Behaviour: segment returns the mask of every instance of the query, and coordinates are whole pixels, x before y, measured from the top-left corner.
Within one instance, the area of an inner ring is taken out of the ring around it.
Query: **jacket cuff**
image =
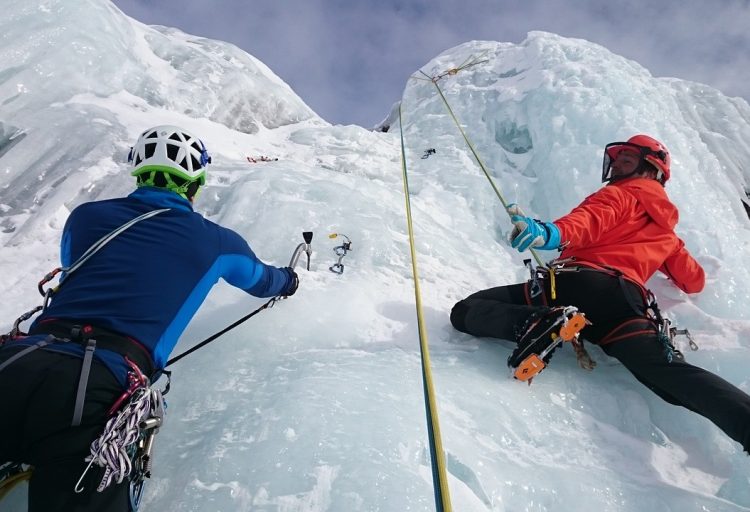
[[[560,246],[561,240],[561,236],[559,228],[553,223],[549,222],[545,222],[541,224],[543,225],[547,234],[546,242],[543,246],[539,247],[542,250],[551,250],[556,249]]]

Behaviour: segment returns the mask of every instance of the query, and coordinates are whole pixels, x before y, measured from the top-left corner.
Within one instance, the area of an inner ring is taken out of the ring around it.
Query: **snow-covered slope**
[[[300,270],[300,292],[175,366],[167,422],[157,440],[154,476],[147,489],[142,510],[365,511],[434,511],[401,178],[398,123],[387,134],[325,123],[260,62],[230,45],[192,37],[172,29],[146,27],[99,0],[19,2],[5,9],[0,32],[0,244],[2,248],[0,326],[7,329],[17,315],[39,303],[35,283],[56,264],[58,239],[68,211],[83,201],[125,194],[133,188],[124,159],[139,131],[160,123],[179,124],[202,136],[215,161],[198,206],[210,218],[240,231],[263,260],[285,266],[303,230],[314,230],[312,270]],[[509,227],[496,197],[473,161],[430,81],[410,80],[402,102],[416,240],[432,360],[454,511],[579,511],[748,510],[750,463],[738,447],[705,419],[660,401],[599,350],[590,350],[600,366],[590,374],[578,369],[573,354],[563,351],[530,388],[509,378],[505,364],[510,344],[470,338],[452,330],[447,315],[454,302],[478,289],[523,280],[522,258],[504,243]],[[602,145],[644,131],[662,139],[673,152],[674,170],[667,191],[683,213],[677,230],[707,270],[710,282],[702,295],[687,297],[658,276],[649,283],[674,321],[692,331],[702,349],[688,358],[748,390],[750,272],[743,263],[750,248],[750,223],[740,203],[750,179],[742,164],[750,158],[750,106],[701,84],[652,77],[642,67],[591,43],[533,32],[523,43],[470,42],[445,52],[422,68],[429,75],[455,67],[473,55],[488,61],[440,81],[450,103],[507,197],[541,218],[560,216],[599,186]],[[261,304],[224,285],[217,287],[180,342],[183,350]],[[341,276],[327,270],[336,260],[331,232],[346,233],[354,241]],[[261,155],[280,159],[251,165],[245,157]],[[428,147],[437,153],[421,160]]]
[[[61,206],[54,189],[59,189],[67,201],[76,201],[76,194],[87,185],[102,181],[90,173],[106,174],[117,169],[119,155],[141,128],[117,119],[111,111],[120,110],[135,113],[169,112],[193,119],[207,119],[236,131],[251,134],[307,120],[320,122],[317,117],[292,90],[261,62],[230,44],[194,37],[170,28],[145,26],[127,17],[109,2],[93,0],[75,1],[31,1],[5,7],[0,24],[0,61],[4,66],[0,74],[0,154],[4,153],[3,178],[5,186],[0,191],[0,202],[14,210],[46,208],[48,216]],[[7,152],[9,143],[25,136],[23,149]],[[3,225],[5,232],[21,226],[14,222]],[[104,190],[99,183],[97,192],[89,191],[89,197]],[[27,228],[35,231],[40,227],[34,224]],[[96,166],[97,171],[79,172]]]

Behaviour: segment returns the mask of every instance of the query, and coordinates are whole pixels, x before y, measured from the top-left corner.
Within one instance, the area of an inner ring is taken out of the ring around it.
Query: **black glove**
[[[299,284],[299,280],[298,276],[294,270],[290,267],[286,267],[284,270],[288,273],[290,278],[290,282],[289,286],[285,292],[281,294],[284,297],[288,297],[294,295],[297,289]]]

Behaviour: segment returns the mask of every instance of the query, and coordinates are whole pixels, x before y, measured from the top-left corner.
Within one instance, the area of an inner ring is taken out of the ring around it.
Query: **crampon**
[[[534,315],[528,319],[520,331],[517,346],[508,358],[508,365],[513,371],[514,378],[528,383],[545,368],[549,362],[555,349],[565,342],[577,342],[580,331],[589,323],[584,314],[573,306],[563,307],[559,306]]]

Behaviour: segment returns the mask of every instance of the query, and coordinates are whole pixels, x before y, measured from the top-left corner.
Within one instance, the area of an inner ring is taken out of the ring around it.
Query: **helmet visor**
[[[602,182],[607,182],[614,180],[623,179],[634,175],[638,172],[643,169],[644,164],[648,163],[646,156],[654,156],[663,161],[665,157],[664,152],[660,151],[656,152],[647,147],[642,146],[626,142],[613,142],[605,146],[602,168]]]

